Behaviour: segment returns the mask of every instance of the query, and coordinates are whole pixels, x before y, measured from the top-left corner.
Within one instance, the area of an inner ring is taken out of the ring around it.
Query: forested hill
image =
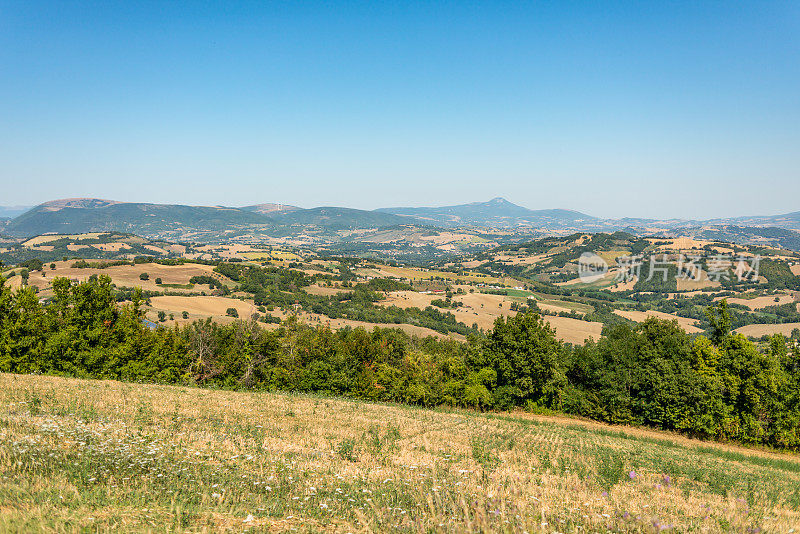
[[[182,229],[186,232],[194,231],[219,231],[243,225],[272,225],[272,220],[264,215],[235,208],[135,203],[122,203],[109,201],[89,202],[96,199],[79,199],[85,202],[69,202],[59,201],[40,205],[13,219],[7,226],[5,232],[11,235],[26,237],[48,233],[72,234],[101,231],[112,231],[151,235]]]

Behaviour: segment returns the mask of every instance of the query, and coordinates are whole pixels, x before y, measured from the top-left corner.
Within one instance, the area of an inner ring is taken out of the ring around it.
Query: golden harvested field
[[[296,261],[303,259],[293,252],[280,250],[274,250],[272,251],[239,252],[239,255],[245,259],[256,260]]]
[[[155,264],[124,265],[111,267],[104,269],[85,268],[81,269],[71,267],[75,260],[55,262],[56,270],[51,270],[48,263],[45,267],[46,277],[42,277],[40,272],[31,273],[30,283],[44,290],[49,288],[53,278],[62,277],[84,281],[93,275],[107,275],[111,277],[113,283],[120,287],[140,287],[145,290],[156,291],[196,291],[208,290],[207,286],[197,287],[192,290],[176,288],[165,288],[158,286],[155,282],[156,278],[161,278],[164,284],[188,284],[191,276],[214,275],[219,279],[227,279],[213,272],[213,266],[189,263],[182,265],[171,266]],[[144,281],[139,278],[140,274],[145,272],[149,274],[149,280]],[[90,263],[108,260],[85,260]]]
[[[791,272],[795,275],[800,276],[800,264],[796,264],[791,266],[790,267]]]
[[[566,317],[550,316],[546,315],[542,318],[555,329],[557,337],[563,341],[582,346],[587,338],[599,339],[601,335],[603,324],[598,322],[592,322]]]
[[[743,326],[735,330],[737,332],[749,337],[759,338],[764,335],[782,334],[787,337],[790,336],[793,330],[800,327],[800,323],[785,323],[781,324],[756,324]]]
[[[66,238],[74,240],[78,240],[82,239],[87,240],[92,239],[96,239],[102,235],[106,235],[104,233],[94,232],[95,233],[75,234],[50,234],[37,236],[27,240],[22,243],[24,247],[31,247],[44,244],[61,239]]]
[[[618,282],[614,285],[608,288],[611,292],[618,292],[632,290],[634,289],[634,287],[638,280],[638,278],[634,278],[625,282]]]
[[[502,254],[495,256],[495,261],[506,262],[515,265],[534,265],[548,257],[548,254],[528,255],[517,255]],[[465,268],[470,266],[466,263],[464,263]],[[476,267],[482,262],[478,262],[478,265],[473,265]]]
[[[678,278],[677,283],[677,291],[688,291],[699,290],[708,287],[720,287],[721,283],[718,281],[709,279],[707,272],[701,269],[697,279],[685,278]]]
[[[663,245],[659,245],[660,249],[677,251],[686,250],[695,250],[702,249],[703,247],[712,243],[711,241],[697,240],[686,237],[669,239],[669,243]],[[647,239],[653,243],[667,241],[659,238],[652,238]]]
[[[354,328],[363,328],[370,333],[375,327],[386,328],[394,328],[402,330],[408,334],[423,337],[432,336],[440,338],[450,338],[459,340],[463,340],[465,336],[452,332],[448,334],[443,334],[431,329],[409,324],[379,323],[371,323],[341,318],[333,319],[323,315],[311,313],[302,312],[297,315],[303,321],[312,325],[320,325],[329,326],[331,329],[336,330],[347,327]],[[281,316],[281,314],[273,313],[273,315]],[[277,327],[277,325],[267,325],[270,326]]]
[[[670,434],[520,413],[481,414],[462,410],[435,410],[299,395],[238,392],[48,377],[0,374],[0,532],[134,531],[139,532],[327,532],[331,533],[592,532],[789,532],[800,523],[800,462],[794,457],[696,441]]]
[[[174,318],[163,323],[167,326],[190,323],[195,320],[210,317],[215,321],[221,323],[228,323],[237,319],[226,315],[227,308],[236,308],[240,320],[247,320],[258,311],[256,306],[250,302],[227,297],[213,296],[158,296],[151,298],[152,307],[147,311],[147,318],[154,322],[158,322],[158,311],[163,311],[168,315],[173,314]],[[409,334],[421,337],[432,336],[443,338],[449,337],[463,340],[463,336],[452,332],[449,336],[427,328],[406,324],[378,324],[346,319],[332,319],[323,315],[299,311],[296,315],[301,321],[311,325],[320,325],[327,326],[335,330],[347,327],[354,328],[363,328],[371,332],[375,327],[388,328],[397,328]],[[292,313],[286,313],[277,308],[267,313],[281,319],[285,319]],[[281,325],[273,323],[260,325],[268,329],[275,329]],[[187,320],[182,318],[183,310],[189,313]]]
[[[621,291],[625,288],[632,289],[636,281],[634,280],[624,283],[617,280],[619,269],[614,268],[605,273],[599,273],[591,276],[587,276],[575,278],[562,282],[555,283],[556,286],[578,286],[582,288],[592,287],[597,288],[608,289],[612,291]]]
[[[636,322],[643,322],[649,317],[654,317],[671,321],[676,319],[680,326],[688,333],[699,333],[704,331],[696,326],[696,320],[662,312],[650,310],[644,312],[632,310],[614,310],[614,313],[618,315]]]
[[[200,318],[211,317],[220,322],[231,321],[235,318],[227,317],[226,312],[228,308],[236,308],[240,319],[249,319],[258,309],[251,303],[236,299],[217,296],[151,296],[152,312],[148,314],[148,319],[153,320],[159,310],[174,314],[177,321],[183,311],[187,311],[190,315],[188,322]]]
[[[5,281],[5,285],[14,291],[21,289],[23,280],[21,276],[18,275],[13,277],[9,278]]]
[[[469,326],[476,322],[478,327],[487,330],[491,329],[496,319],[501,316],[516,315],[510,310],[511,303],[515,301],[506,296],[486,294],[476,292],[459,295],[454,295],[452,300],[463,302],[464,306],[460,308],[446,310],[455,316],[457,320]],[[576,344],[582,344],[587,337],[599,338],[602,327],[602,323],[582,321],[575,319],[550,316],[542,317],[556,329],[557,337],[565,341]],[[429,305],[433,299],[443,299],[444,295],[427,294],[411,291],[398,291],[390,293],[388,298],[377,304],[385,306],[395,306],[403,308],[416,307],[423,309]],[[559,311],[567,311],[568,307],[557,307]]]
[[[432,269],[427,269],[407,267],[395,267],[387,265],[380,265],[375,269],[358,269],[357,271],[360,275],[386,277],[395,277],[403,279],[410,279],[415,281],[429,279],[433,276],[452,281],[459,280],[490,284],[498,284],[510,282],[516,285],[516,282],[510,278],[504,278],[502,279],[480,273],[475,273],[468,271],[460,274]]]
[[[772,296],[763,296],[750,299],[742,298],[736,298],[728,297],[727,300],[729,304],[738,304],[746,306],[752,310],[761,309],[768,306],[788,304],[794,302],[794,298],[789,295],[774,295]],[[713,300],[720,300],[724,297],[718,297]],[[779,300],[776,302],[776,297]]]
[[[337,294],[341,292],[347,291],[348,290],[343,288],[337,287],[331,287],[321,286],[317,284],[314,284],[307,287],[303,288],[307,293],[315,295],[323,295],[328,296]]]

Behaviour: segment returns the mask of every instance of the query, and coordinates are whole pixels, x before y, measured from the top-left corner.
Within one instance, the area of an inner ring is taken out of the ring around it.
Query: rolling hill
[[[335,207],[319,207],[308,209],[302,209],[286,212],[281,212],[274,215],[275,221],[284,225],[299,226],[314,226],[327,229],[351,229],[378,228],[406,224],[412,224],[420,222],[414,218],[377,211],[369,211],[349,208]]]
[[[108,231],[125,232],[148,236],[186,233],[192,231],[204,232],[213,231],[224,231],[237,227],[257,225],[269,226],[273,221],[267,216],[237,208],[155,204],[143,203],[127,203],[93,199],[68,199],[44,203],[11,220],[4,230],[9,235],[23,237],[51,233],[72,234],[95,231]]]
[[[403,532],[792,532],[799,520],[800,466],[795,456],[687,439],[673,434],[520,412],[483,414],[464,410],[430,410],[310,395],[232,391],[53,377],[0,374],[4,400],[0,405],[0,421],[4,426],[0,455],[6,462],[0,488],[5,499],[0,510],[0,531],[122,531]]]
[[[504,227],[529,226],[571,226],[596,223],[599,219],[576,211],[561,209],[531,210],[512,203],[503,198],[498,197],[486,202],[479,202],[460,205],[437,207],[416,207],[382,208],[375,211],[413,217],[425,221],[432,225],[452,227],[464,226]]]
[[[612,232],[622,230],[638,236],[683,237],[721,240],[734,243],[800,249],[800,212],[771,216],[706,220],[621,218],[605,219],[566,209],[531,210],[498,197],[489,201],[441,207],[412,207],[382,208],[372,211],[342,207],[329,206],[306,209],[286,204],[265,203],[239,207],[178,205],[174,204],[130,203],[90,198],[65,199],[46,202],[10,219],[0,217],[0,231],[10,236],[22,238],[51,233],[70,234],[113,231],[137,234],[149,238],[177,241],[210,242],[228,241],[232,239],[261,240],[274,237],[287,238],[301,237],[327,243],[361,243],[365,236],[352,234],[354,230],[379,232],[395,226],[398,235],[391,239],[391,255],[414,246],[417,254],[430,244],[414,236],[421,230],[438,232],[443,235],[456,229],[479,234],[486,233],[489,240],[517,241],[550,235],[567,235],[577,232]],[[441,239],[441,244],[454,239]]]
[[[279,214],[284,214],[304,209],[299,207],[290,205],[274,203],[264,203],[255,205],[245,206],[241,208],[242,210],[273,216]]]

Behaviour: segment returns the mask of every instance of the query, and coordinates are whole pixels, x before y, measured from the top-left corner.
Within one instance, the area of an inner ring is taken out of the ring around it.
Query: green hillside
[[[97,206],[93,205],[77,207],[67,206],[54,209],[48,203],[36,207],[14,219],[5,227],[5,233],[16,236],[26,237],[48,233],[80,233],[94,231],[110,231],[125,232],[151,236],[167,233],[186,233],[192,230],[203,232],[223,231],[233,227],[252,225],[269,226],[272,222],[270,217],[236,208],[134,203],[109,203]]]

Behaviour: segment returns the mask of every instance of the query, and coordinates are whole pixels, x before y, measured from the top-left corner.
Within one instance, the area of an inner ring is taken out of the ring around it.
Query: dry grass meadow
[[[498,414],[423,409],[290,394],[249,393],[36,376],[0,375],[0,532],[150,531],[155,532],[515,532],[791,532],[800,525],[800,460],[796,457],[689,440],[675,435],[522,413]]]

